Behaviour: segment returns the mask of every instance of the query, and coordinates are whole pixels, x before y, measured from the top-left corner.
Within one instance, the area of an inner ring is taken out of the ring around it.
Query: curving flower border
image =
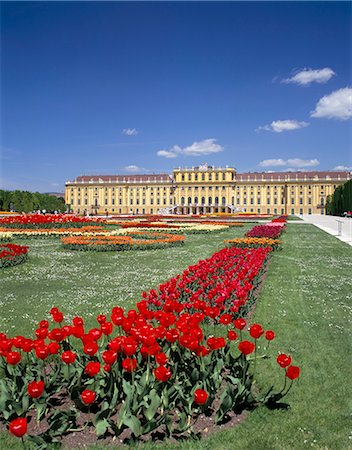
[[[184,243],[185,238],[183,235],[179,235],[156,232],[131,231],[124,235],[119,236],[113,235],[78,236],[73,236],[62,238],[63,247],[70,250],[89,251],[113,251],[136,250],[153,249],[181,245]]]
[[[24,246],[10,243],[4,244],[0,244],[0,268],[11,267],[22,263],[27,260],[28,254],[28,246]]]

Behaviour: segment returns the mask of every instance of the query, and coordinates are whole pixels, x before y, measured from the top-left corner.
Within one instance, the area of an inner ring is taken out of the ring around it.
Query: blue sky
[[[238,172],[276,170],[331,170],[341,166],[352,168],[351,125],[351,4],[346,2],[1,2],[1,33],[2,49],[1,72],[1,186],[6,189],[37,190],[41,192],[64,191],[64,182],[82,174],[95,174],[171,172],[174,167],[189,167],[207,162],[217,166],[235,166]]]

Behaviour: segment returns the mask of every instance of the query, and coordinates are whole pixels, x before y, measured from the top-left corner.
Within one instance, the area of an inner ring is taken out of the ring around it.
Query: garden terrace
[[[318,448],[345,449],[350,447],[348,404],[349,394],[348,374],[350,362],[345,355],[350,353],[349,337],[351,320],[349,301],[352,284],[350,275],[352,268],[350,247],[312,226],[288,224],[283,249],[273,257],[252,321],[275,330],[278,338],[270,343],[272,354],[282,351],[292,356],[301,365],[302,375],[297,386],[286,396],[291,409],[270,411],[264,408],[255,409],[239,425],[227,428],[222,426],[217,434],[209,419],[203,416],[203,426],[199,431],[209,438],[192,442],[162,443],[163,450],[230,449],[235,441],[240,449],[267,448],[282,449],[286,448],[305,449],[307,445]],[[1,272],[2,298],[0,304],[0,329],[12,336],[16,334],[30,335],[54,303],[64,311],[68,320],[77,315],[84,316],[87,328],[96,326],[95,317],[102,312],[107,314],[116,303],[131,309],[142,293],[173,277],[198,261],[209,257],[223,246],[223,240],[239,237],[250,227],[246,226],[245,230],[233,229],[212,236],[196,235],[186,241],[183,247],[169,248],[167,252],[157,249],[146,252],[123,252],[118,254],[69,252],[63,249],[57,240],[42,239],[22,241],[31,245],[31,257],[27,263]],[[279,386],[283,379],[283,372],[276,372],[277,364],[274,358],[258,362],[258,384],[264,386],[274,383]],[[0,449],[20,449],[22,444],[6,432],[0,434]],[[87,443],[93,449],[101,449],[113,442],[65,441],[66,445],[78,447]],[[160,444],[150,441],[140,447],[147,450],[158,449]],[[274,371],[263,369],[262,363],[271,366]],[[321,395],[331,391],[335,395]],[[78,440],[83,433],[75,433]]]

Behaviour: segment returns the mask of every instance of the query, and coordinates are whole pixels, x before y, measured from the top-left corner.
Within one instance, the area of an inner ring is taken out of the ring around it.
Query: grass
[[[309,447],[320,449],[352,449],[352,438],[350,432],[350,393],[349,383],[351,348],[351,324],[352,270],[351,247],[311,225],[297,226],[289,223],[284,239],[284,249],[274,254],[253,319],[264,326],[275,330],[278,338],[272,342],[272,354],[276,355],[279,350],[292,355],[294,364],[301,366],[301,378],[295,383],[286,400],[292,407],[288,410],[271,410],[259,408],[249,414],[244,422],[233,428],[219,432],[202,441],[158,445],[150,442],[141,446],[143,450],[208,449],[303,449]],[[28,334],[51,306],[59,306],[70,317],[77,313],[90,318],[91,324],[96,313],[107,312],[115,304],[133,305],[142,291],[154,287],[198,260],[209,256],[221,247],[223,240],[243,235],[249,226],[217,234],[189,236],[187,244],[182,248],[113,254],[92,254],[67,252],[60,249],[59,241],[45,240],[30,240],[31,258],[26,264],[1,271],[2,297],[0,304],[0,331]],[[267,369],[263,372],[259,363],[258,386],[265,387],[273,383],[280,387],[283,380],[283,372],[273,358],[265,362]],[[3,432],[0,436],[0,448],[20,448],[20,444]],[[97,445],[92,447],[96,450],[105,448]]]

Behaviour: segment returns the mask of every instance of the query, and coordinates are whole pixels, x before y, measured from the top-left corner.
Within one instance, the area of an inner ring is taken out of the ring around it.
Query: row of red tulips
[[[75,216],[77,215],[63,214],[24,214],[22,215],[17,215],[0,218],[0,227],[13,228],[45,228],[76,227],[86,226],[87,224],[96,225],[103,225],[107,222],[101,219],[97,219]]]
[[[0,244],[0,268],[8,267],[13,266],[19,264],[23,262],[27,259],[28,251],[29,246],[25,246],[14,244],[9,243],[7,244]]]

